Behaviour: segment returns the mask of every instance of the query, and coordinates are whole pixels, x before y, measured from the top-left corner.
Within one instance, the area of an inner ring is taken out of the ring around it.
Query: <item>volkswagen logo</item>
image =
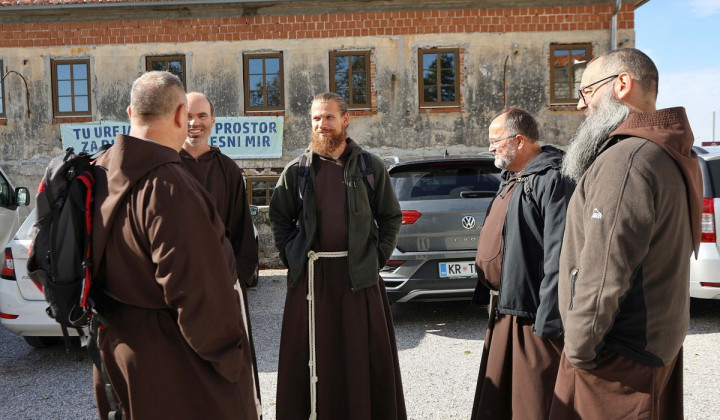
[[[469,230],[474,228],[476,223],[475,218],[472,216],[464,216],[461,221],[462,227]]]

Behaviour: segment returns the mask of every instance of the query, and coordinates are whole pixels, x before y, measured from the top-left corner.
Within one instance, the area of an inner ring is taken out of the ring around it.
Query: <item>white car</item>
[[[713,299],[720,299],[720,237],[717,232],[720,225],[720,147],[709,147],[705,148],[695,147],[694,150],[698,153],[703,179],[703,193],[704,191],[702,222],[702,239],[697,259],[691,256],[690,273],[690,296],[694,298]]]
[[[4,258],[0,276],[0,321],[8,330],[23,337],[27,343],[34,347],[45,347],[56,343],[63,334],[60,325],[46,314],[47,303],[41,290],[28,276],[26,265],[32,238],[32,226],[36,217],[33,209],[11,241],[7,245],[4,250]],[[252,286],[258,285],[259,269],[255,273]],[[250,210],[253,215],[257,214],[257,206],[251,206]],[[68,329],[69,334],[73,336],[79,335],[76,330]],[[256,242],[258,238],[257,230],[253,224]]]
[[[29,278],[26,267],[32,235],[32,226],[35,220],[35,210],[33,210],[23,223],[14,238],[7,245],[4,251],[4,259],[0,275],[0,321],[8,330],[23,337],[27,343],[34,347],[44,347],[54,344],[63,335],[60,325],[46,314],[47,303],[43,293],[37,285]],[[77,336],[77,330],[68,330],[69,334]]]
[[[24,187],[14,188],[10,180],[0,167],[0,245],[3,245],[10,240],[28,214],[29,210],[25,207],[29,204],[30,195],[28,189]]]

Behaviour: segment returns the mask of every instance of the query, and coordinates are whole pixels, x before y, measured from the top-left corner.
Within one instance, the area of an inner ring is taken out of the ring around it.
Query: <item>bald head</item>
[[[173,116],[176,111],[178,106],[186,103],[184,88],[180,79],[171,73],[163,71],[150,71],[137,78],[132,86],[130,106],[132,110],[132,117],[137,123],[149,122],[159,119]]]

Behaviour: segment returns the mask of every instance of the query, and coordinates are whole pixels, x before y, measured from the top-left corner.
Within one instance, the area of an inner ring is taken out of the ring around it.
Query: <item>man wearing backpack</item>
[[[195,419],[199,418],[248,419],[258,417],[254,400],[250,345],[242,321],[242,311],[238,296],[233,289],[237,277],[232,247],[226,237],[224,225],[209,194],[180,164],[179,151],[187,135],[187,102],[181,81],[170,73],[153,71],[140,76],[133,84],[128,112],[131,127],[128,135],[120,135],[112,148],[98,159],[96,165],[96,193],[93,243],[96,279],[104,283],[105,294],[114,302],[111,306],[103,305],[107,326],[99,331],[98,344],[112,387],[128,418],[158,418]],[[96,370],[96,397],[101,418],[105,418],[107,402]]]
[[[503,182],[487,213],[478,243],[476,261],[479,284],[474,300],[479,300],[481,291],[487,293],[486,285],[491,291],[490,313],[471,419],[547,419],[552,401],[554,385],[563,345],[561,320],[558,308],[558,264],[564,229],[566,207],[574,188],[574,182],[560,175],[563,152],[554,147],[540,144],[537,122],[527,111],[511,107],[496,115],[489,127],[489,150],[495,153],[495,165],[502,170]]]
[[[311,105],[312,135],[308,151],[285,167],[271,199],[270,214],[275,243],[288,270],[288,283],[280,346],[276,407],[278,420],[321,417],[327,419],[405,419],[406,415],[392,316],[383,283],[378,273],[394,249],[402,218],[400,207],[391,186],[389,176],[381,160],[360,148],[346,133],[349,120],[346,101],[334,92],[316,95]]]

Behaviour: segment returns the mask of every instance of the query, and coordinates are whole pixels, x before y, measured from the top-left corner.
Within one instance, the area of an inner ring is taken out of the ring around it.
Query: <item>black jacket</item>
[[[534,319],[534,334],[546,338],[558,338],[562,332],[562,324],[559,312],[557,291],[559,267],[559,259],[565,224],[566,209],[576,183],[560,174],[560,166],[564,152],[552,146],[543,146],[540,154],[527,165],[523,173],[517,179],[510,179],[512,174],[507,171],[502,172],[503,181],[500,190],[509,182],[520,182],[510,199],[503,231],[504,245],[497,313]]]

